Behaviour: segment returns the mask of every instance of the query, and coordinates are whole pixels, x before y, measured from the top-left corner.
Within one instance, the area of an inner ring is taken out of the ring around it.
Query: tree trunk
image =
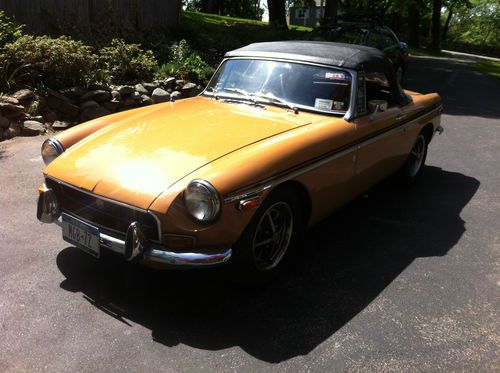
[[[448,8],[448,13],[443,30],[442,35],[442,41],[446,41],[447,36],[450,22],[453,15],[453,7],[450,6],[449,10]]]
[[[338,0],[326,0],[325,7],[325,9],[323,19],[323,24],[334,23],[336,23],[337,19],[338,4]]]
[[[410,1],[408,10],[409,16],[409,43],[415,47],[419,47],[420,43],[419,37],[420,31],[420,17],[421,17],[419,4],[414,0]]]
[[[269,19],[269,23],[274,26],[281,28],[287,28],[286,16],[285,5],[285,0],[268,0]]]
[[[441,14],[442,0],[433,0],[432,19],[431,35],[431,39],[430,48],[435,51],[439,51],[441,47]]]

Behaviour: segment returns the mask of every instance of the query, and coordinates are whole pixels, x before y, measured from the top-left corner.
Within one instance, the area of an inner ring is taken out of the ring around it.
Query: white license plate
[[[100,253],[100,240],[99,229],[85,222],[63,213],[62,216],[62,229],[63,239],[95,257],[99,257]]]

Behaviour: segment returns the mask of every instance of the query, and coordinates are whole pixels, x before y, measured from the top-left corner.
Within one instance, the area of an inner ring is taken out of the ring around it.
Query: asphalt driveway
[[[259,292],[242,291],[227,284],[217,271],[157,272],[111,260],[100,263],[64,242],[58,227],[37,222],[35,200],[43,166],[38,152],[44,137],[14,139],[0,144],[0,372],[45,371],[104,371],[108,372],[139,371],[331,371],[352,370],[385,371],[496,371],[500,370],[500,80],[472,71],[465,62],[415,57],[411,62],[405,87],[422,92],[438,91],[445,100],[444,134],[431,143],[425,175],[411,190],[404,190],[389,181],[372,190],[309,231],[300,256],[274,284]]]

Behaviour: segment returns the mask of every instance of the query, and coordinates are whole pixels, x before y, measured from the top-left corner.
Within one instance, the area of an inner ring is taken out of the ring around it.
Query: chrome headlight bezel
[[[41,150],[41,155],[45,165],[48,165],[60,155],[64,152],[64,148],[58,140],[53,138],[49,138],[42,143]]]
[[[189,214],[197,221],[205,224],[214,222],[219,216],[221,208],[221,199],[215,187],[206,180],[196,179],[191,181],[185,189],[183,195],[186,208]]]

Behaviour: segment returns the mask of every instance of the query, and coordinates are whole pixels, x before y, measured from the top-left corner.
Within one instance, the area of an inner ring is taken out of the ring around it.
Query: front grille
[[[154,240],[159,240],[157,222],[153,216],[145,211],[139,210],[103,199],[68,186],[51,179],[47,178],[46,185],[54,191],[63,211],[67,212],[101,228],[104,228],[105,233],[109,233],[113,232],[112,236],[114,236],[124,239],[128,226],[135,221],[139,222],[147,239]]]

